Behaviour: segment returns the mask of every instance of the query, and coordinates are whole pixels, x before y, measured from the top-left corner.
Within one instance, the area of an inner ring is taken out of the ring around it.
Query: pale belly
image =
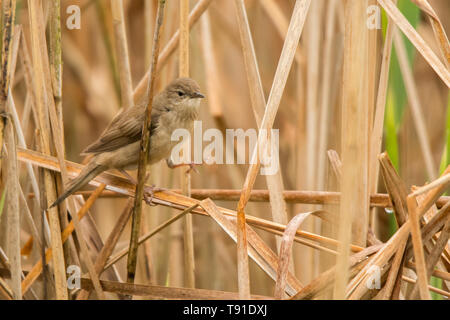
[[[160,118],[160,125],[154,132],[150,141],[150,147],[148,157],[148,165],[154,164],[164,159],[169,158],[173,147],[179,143],[179,141],[172,141],[171,138],[173,132],[177,129],[186,129],[190,132],[192,137],[193,124],[194,124],[193,120],[183,121],[177,121],[177,118],[168,116]],[[97,156],[97,163],[104,165],[110,168],[129,170],[137,169],[138,165],[141,141],[140,140],[114,151],[102,153]]]

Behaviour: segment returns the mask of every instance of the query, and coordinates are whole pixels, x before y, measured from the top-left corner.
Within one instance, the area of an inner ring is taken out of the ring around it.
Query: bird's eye
[[[183,95],[184,97],[184,92],[180,91],[177,91],[178,96],[182,97]]]

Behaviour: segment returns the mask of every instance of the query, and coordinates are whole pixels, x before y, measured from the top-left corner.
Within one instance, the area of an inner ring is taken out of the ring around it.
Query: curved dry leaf
[[[447,35],[446,36],[445,30],[439,18],[427,0],[410,0],[414,3],[423,11],[427,14],[430,19],[432,26],[436,39],[440,46],[440,49],[446,61],[447,67],[449,67],[450,61],[450,47]]]
[[[297,214],[290,222],[289,222],[283,235],[282,241],[281,243],[278,263],[277,278],[276,282],[274,295],[276,299],[281,299],[285,290],[286,282],[293,243],[295,235],[297,230],[303,222],[311,213],[311,212]]]
[[[247,240],[250,245],[247,246],[248,254],[272,279],[276,280],[277,274],[277,270],[279,270],[278,261],[275,254],[251,227],[247,225],[246,228],[247,236]],[[233,241],[237,242],[237,233],[236,218],[233,218],[225,216],[214,203],[209,198],[200,202],[200,206],[208,213],[229,236]],[[299,291],[304,286],[296,279],[294,275],[288,272],[286,276],[286,281],[288,285],[285,290],[288,294],[292,295]]]
[[[411,0],[411,2],[415,3],[419,8],[434,19],[439,20],[439,19],[431,6],[427,1],[428,0]]]
[[[435,71],[438,75],[449,88],[450,86],[450,72],[446,67],[439,59],[428,45],[408,21],[396,6],[389,0],[378,0],[379,3],[390,17],[394,23],[398,26],[424,58],[427,62]]]

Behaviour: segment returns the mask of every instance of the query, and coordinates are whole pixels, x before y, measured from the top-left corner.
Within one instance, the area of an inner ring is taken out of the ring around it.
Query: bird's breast
[[[177,139],[172,140],[172,137],[176,130],[187,130],[192,136],[194,121],[197,117],[198,112],[194,111],[190,114],[185,113],[181,114],[176,111],[172,111],[160,117],[159,124],[158,126],[151,136],[149,154],[149,164],[152,164],[169,157],[173,147],[180,142]]]

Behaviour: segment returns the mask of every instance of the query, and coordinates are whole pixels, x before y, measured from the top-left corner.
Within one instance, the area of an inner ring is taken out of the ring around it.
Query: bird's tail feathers
[[[87,184],[91,180],[105,170],[104,166],[98,164],[93,161],[87,165],[83,168],[79,175],[69,183],[64,192],[50,207],[51,208],[58,205],[68,197],[68,196],[77,191]]]

